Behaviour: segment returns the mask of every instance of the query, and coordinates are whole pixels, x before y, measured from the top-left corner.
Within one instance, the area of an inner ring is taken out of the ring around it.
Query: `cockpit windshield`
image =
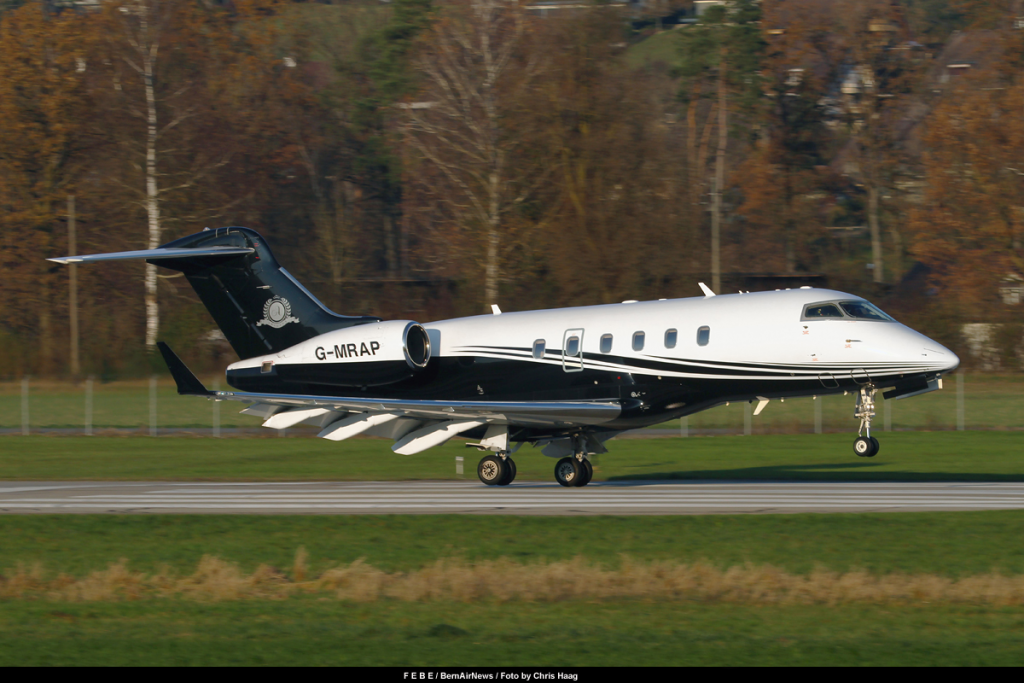
[[[854,318],[864,320],[895,321],[894,319],[873,305],[865,301],[845,301],[839,303],[846,314]]]
[[[817,304],[809,306],[805,309],[804,318],[840,318],[844,317],[836,304]]]
[[[823,302],[808,305],[804,307],[802,319],[807,320],[836,319],[849,319],[879,321],[893,321],[895,320],[870,303],[862,301],[845,301]]]

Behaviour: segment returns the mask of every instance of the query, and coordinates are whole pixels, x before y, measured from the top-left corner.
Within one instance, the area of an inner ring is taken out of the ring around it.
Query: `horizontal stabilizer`
[[[216,396],[214,392],[208,391],[205,387],[175,354],[165,342],[157,342],[158,347],[177,386],[178,394],[185,395]]]
[[[254,248],[242,247],[215,246],[206,248],[162,248],[143,250],[53,258],[47,260],[63,264],[84,263],[99,261],[153,259],[166,259],[228,256],[249,254],[254,252]]]

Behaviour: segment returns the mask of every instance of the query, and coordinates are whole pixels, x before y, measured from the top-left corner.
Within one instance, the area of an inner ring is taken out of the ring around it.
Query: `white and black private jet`
[[[622,431],[645,427],[731,402],[757,402],[755,416],[773,399],[854,393],[860,426],[854,445],[856,456],[873,457],[880,446],[870,432],[876,392],[885,388],[885,399],[905,398],[941,388],[941,377],[958,367],[959,359],[949,349],[901,324],[864,299],[837,291],[808,288],[717,296],[701,283],[704,297],[507,313],[493,306],[493,314],[426,323],[335,315],[278,263],[262,236],[249,228],[231,227],[203,231],[151,250],[55,258],[61,264],[137,258],[184,274],[241,359],[226,368],[227,383],[238,391],[208,391],[163,342],[158,345],[181,394],[249,403],[242,413],[262,417],[265,427],[281,429],[302,423],[320,428],[319,437],[339,441],[361,433],[393,439],[395,453],[414,454],[461,435],[486,454],[479,463],[478,476],[485,485],[508,485],[517,475],[512,455],[524,442],[543,447],[544,454],[557,459],[555,478],[563,486],[586,486],[594,472],[587,455],[606,452],[604,442]]]

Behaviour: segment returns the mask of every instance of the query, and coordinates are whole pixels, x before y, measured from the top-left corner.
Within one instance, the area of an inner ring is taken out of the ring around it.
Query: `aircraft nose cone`
[[[922,348],[922,355],[930,360],[934,362],[933,369],[939,372],[946,373],[952,372],[960,365],[960,360],[957,355],[947,348],[929,339],[927,344]]]

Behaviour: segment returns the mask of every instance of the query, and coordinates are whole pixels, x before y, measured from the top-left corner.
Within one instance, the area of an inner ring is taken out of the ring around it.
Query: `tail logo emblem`
[[[275,296],[265,303],[263,310],[264,318],[256,323],[259,326],[265,325],[276,329],[293,322],[298,323],[299,319],[291,316],[291,305],[287,299],[279,296]]]

